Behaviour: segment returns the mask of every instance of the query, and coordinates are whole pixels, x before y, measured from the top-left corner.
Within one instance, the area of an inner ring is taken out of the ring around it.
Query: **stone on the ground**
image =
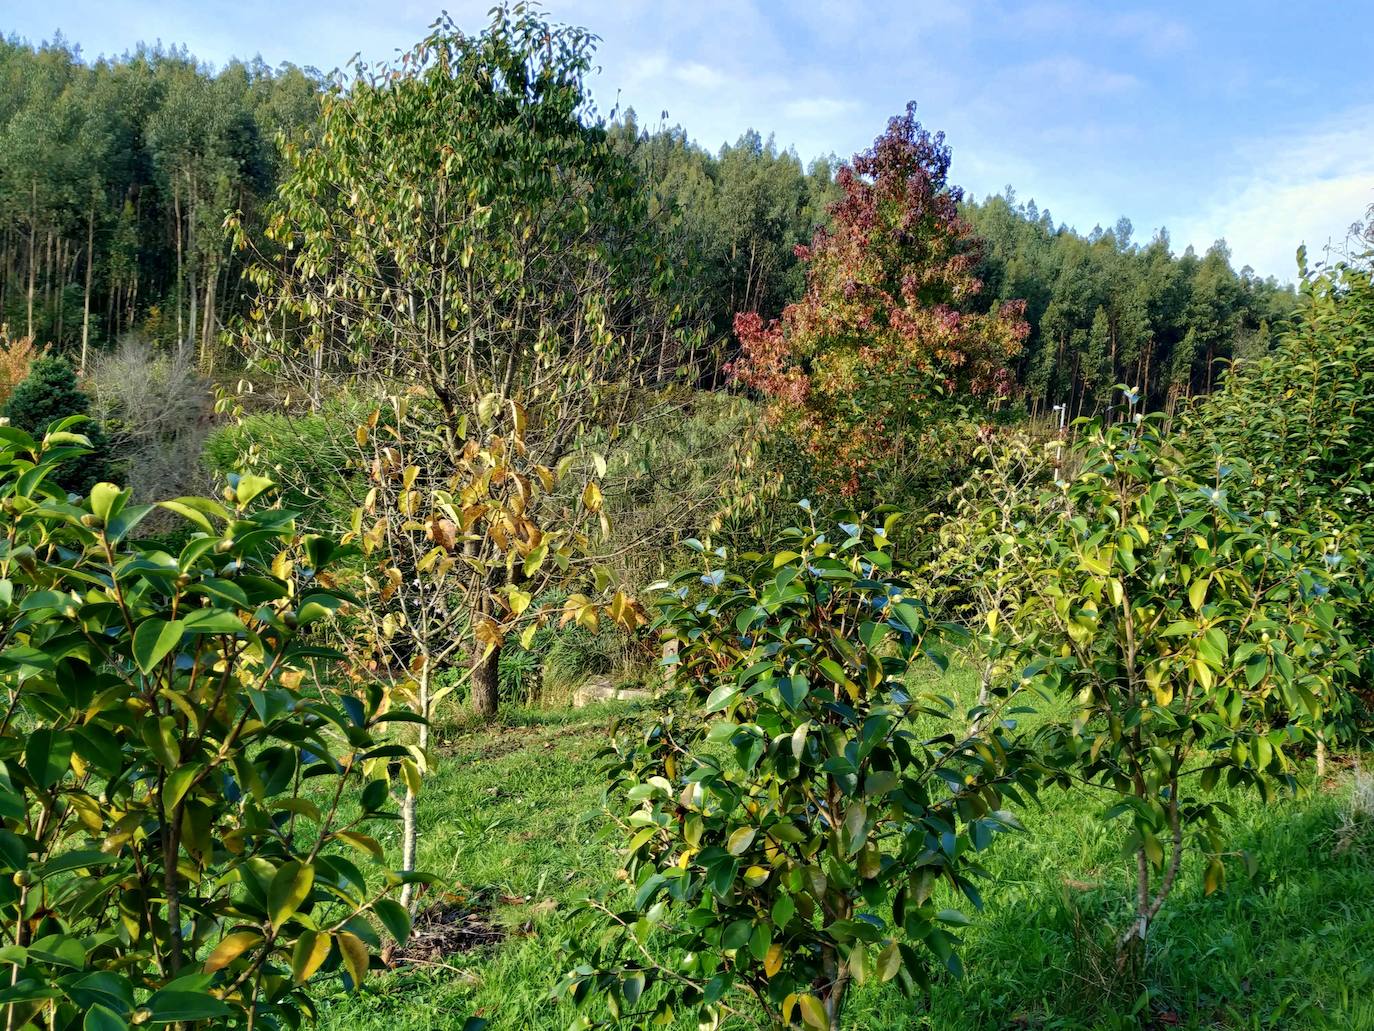
[[[608,701],[630,701],[647,700],[652,697],[652,692],[641,688],[618,687],[608,679],[592,679],[585,682],[574,691],[572,698],[573,708],[580,708],[594,703]]]

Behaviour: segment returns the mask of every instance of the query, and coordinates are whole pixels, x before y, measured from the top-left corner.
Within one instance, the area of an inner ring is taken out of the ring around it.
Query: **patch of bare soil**
[[[447,893],[440,896],[419,912],[414,919],[409,939],[403,948],[393,948],[386,958],[392,967],[445,965],[448,958],[500,941],[506,933],[492,921],[490,901],[480,893]]]

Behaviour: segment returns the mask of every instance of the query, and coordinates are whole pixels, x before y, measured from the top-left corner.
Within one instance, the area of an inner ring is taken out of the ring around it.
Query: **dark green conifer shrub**
[[[51,424],[74,415],[90,416],[91,400],[79,387],[71,363],[59,356],[47,355],[34,360],[27,378],[16,387],[2,411],[12,426],[41,438]],[[56,480],[66,491],[85,495],[94,484],[116,478],[109,441],[100,423],[93,420],[80,426],[79,430],[91,443],[91,451],[64,460],[57,469]]]

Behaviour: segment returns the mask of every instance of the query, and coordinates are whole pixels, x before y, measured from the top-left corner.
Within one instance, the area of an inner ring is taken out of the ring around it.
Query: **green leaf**
[[[135,630],[133,641],[133,654],[139,669],[145,674],[150,674],[156,667],[179,642],[185,629],[184,623],[180,620],[166,620],[156,617],[150,617],[141,622]]]
[[[164,716],[157,719],[149,717],[144,720],[142,728],[142,735],[146,743],[166,769],[175,770],[181,766],[180,749],[177,739],[177,730],[175,718],[171,716]]]
[[[246,628],[242,621],[231,613],[211,608],[201,608],[189,612],[181,622],[187,632],[199,634],[236,634],[245,632]]]
[[[241,474],[234,490],[235,497],[240,506],[246,506],[256,498],[266,491],[274,487],[273,481],[266,477],[256,474]]]
[[[310,893],[314,878],[314,866],[293,860],[284,864],[274,876],[268,891],[268,914],[273,927],[279,928],[294,914]]]
[[[739,919],[729,924],[722,933],[721,948],[727,950],[742,948],[749,943],[753,932],[753,925],[750,919]]]
[[[739,693],[739,689],[732,684],[724,684],[714,689],[709,696],[705,705],[705,711],[709,713],[725,709],[729,704]]]
[[[226,1016],[231,1012],[227,1005],[208,993],[164,989],[153,994],[145,1004],[152,1013],[150,1022],[156,1024],[203,1020]]]
[[[45,790],[58,782],[65,774],[70,764],[73,742],[71,733],[56,732],[49,728],[40,728],[30,733],[25,744],[25,765],[30,776]]]
[[[772,919],[776,927],[780,930],[784,929],[790,922],[795,912],[795,903],[789,894],[779,894],[774,903],[771,913]]]
[[[87,1010],[83,1020],[82,1027],[83,1031],[128,1031],[128,1025],[120,1015],[105,1005],[95,1003]]]
[[[107,525],[118,513],[124,498],[123,491],[116,484],[105,482],[95,484],[92,488],[89,495],[89,502],[91,511],[100,521],[102,525]]]
[[[384,898],[379,900],[374,904],[374,909],[378,917],[394,940],[401,946],[406,945],[411,929],[411,921],[409,911],[397,902],[391,899]]]
[[[199,763],[190,763],[173,768],[163,784],[163,804],[164,814],[170,818],[192,784],[203,768]]]

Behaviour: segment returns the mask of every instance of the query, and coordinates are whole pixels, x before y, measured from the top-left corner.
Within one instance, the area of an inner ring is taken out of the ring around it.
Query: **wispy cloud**
[[[1007,89],[1027,90],[1039,105],[1060,95],[1084,96],[1117,94],[1137,89],[1142,81],[1130,73],[1096,65],[1076,56],[1058,55],[1010,68],[1002,76]]]
[[[825,121],[855,112],[860,106],[856,101],[829,97],[809,97],[789,101],[783,107],[783,111],[787,118],[808,121]]]
[[[1261,274],[1290,280],[1296,273],[1294,254],[1299,242],[1307,245],[1310,259],[1317,260],[1328,245],[1343,245],[1347,229],[1374,201],[1374,106],[1359,108],[1329,120],[1306,133],[1292,133],[1251,141],[1237,150],[1235,164],[1247,169],[1226,178],[1194,211],[1181,213],[1175,222],[1174,243],[1178,248],[1190,243],[1200,250],[1219,238],[1226,238],[1238,264],[1249,264]]]

